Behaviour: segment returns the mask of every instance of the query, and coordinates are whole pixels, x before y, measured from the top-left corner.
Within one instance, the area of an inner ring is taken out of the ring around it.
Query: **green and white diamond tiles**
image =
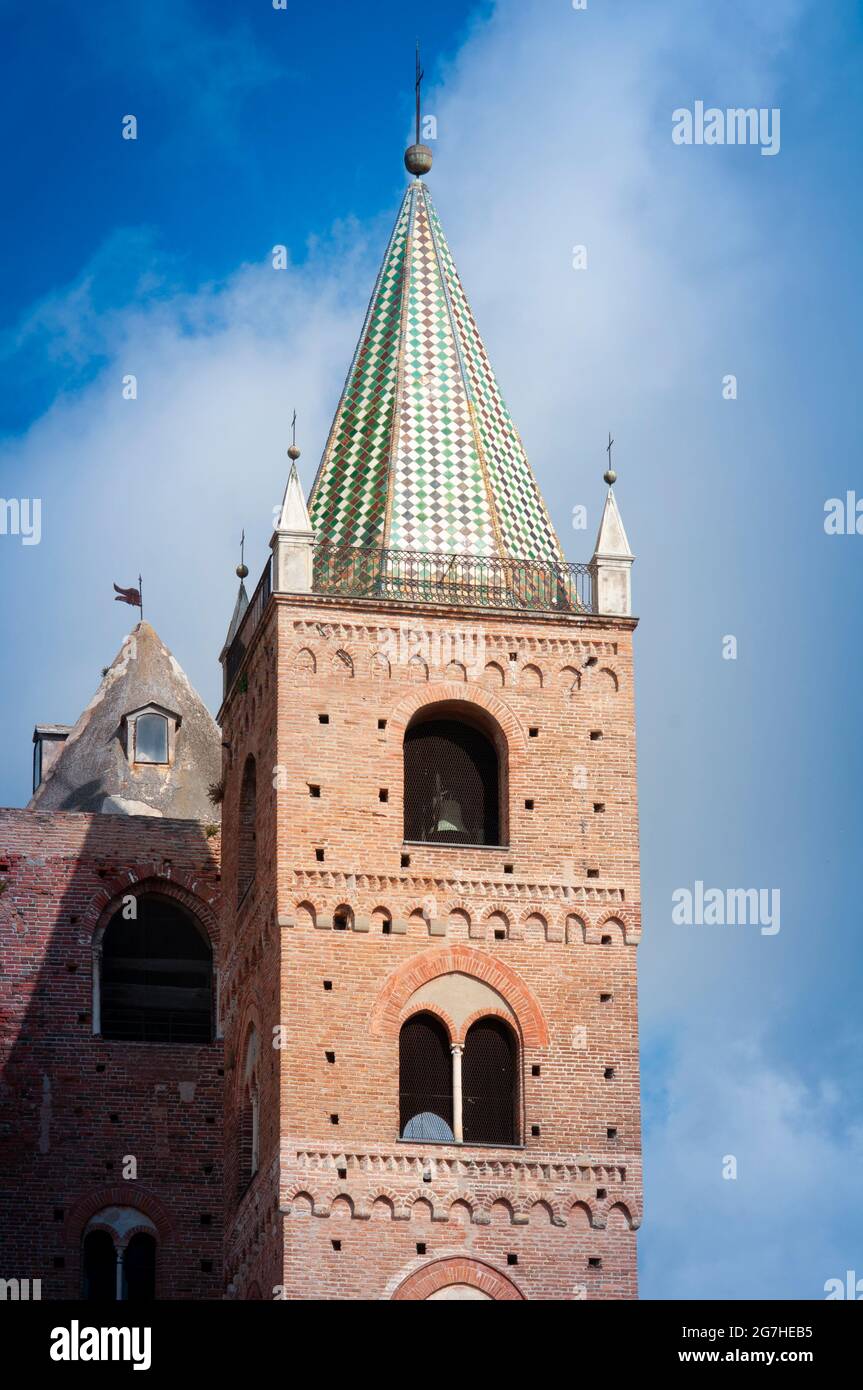
[[[416,180],[405,195],[311,497],[311,518],[319,538],[352,545],[383,545],[391,549],[556,561],[563,556],[516,430],[505,407],[425,185]]]

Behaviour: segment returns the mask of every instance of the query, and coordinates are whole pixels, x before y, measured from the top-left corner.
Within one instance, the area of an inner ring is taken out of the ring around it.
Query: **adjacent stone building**
[[[633,1299],[641,1189],[636,963],[640,911],[629,545],[610,485],[592,563],[568,564],[491,368],[424,180],[432,156],[413,147],[406,159],[412,173],[307,506],[293,460],[270,560],[250,600],[243,579],[222,655],[225,695],[216,726],[150,627],[138,625],[77,726],[37,726],[42,779],[29,808],[0,818],[4,1078],[0,1101],[3,1270],[43,1281],[43,1296],[341,1299]]]

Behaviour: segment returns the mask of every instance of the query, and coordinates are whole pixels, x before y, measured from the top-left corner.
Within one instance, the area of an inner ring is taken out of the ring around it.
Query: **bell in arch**
[[[437,833],[452,832],[464,833],[466,829],[463,821],[460,803],[452,798],[443,800],[438,817],[436,828]]]

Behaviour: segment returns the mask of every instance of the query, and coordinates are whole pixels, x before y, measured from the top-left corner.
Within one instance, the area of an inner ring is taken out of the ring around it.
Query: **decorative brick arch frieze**
[[[603,927],[610,922],[623,928],[623,940],[625,944],[637,944],[641,939],[641,929],[640,914],[631,909],[625,909],[617,905],[606,911],[596,919],[593,928],[587,923],[586,941],[590,944],[597,944],[602,934]],[[587,922],[583,914],[578,914]]]
[[[152,1222],[156,1232],[157,1244],[161,1247],[167,1246],[174,1238],[174,1221],[168,1209],[160,1199],[136,1182],[132,1187],[127,1183],[96,1189],[78,1200],[70,1209],[65,1219],[65,1233],[67,1245],[78,1246],[90,1221],[101,1211],[112,1206],[135,1210]],[[146,1227],[135,1228],[151,1233]]]
[[[441,1289],[454,1285],[462,1285],[478,1289],[493,1301],[526,1301],[524,1295],[514,1282],[490,1264],[462,1255],[455,1255],[436,1260],[417,1269],[400,1283],[391,1296],[393,1301],[425,1301]]]
[[[425,951],[406,961],[391,974],[379,994],[370,1015],[370,1031],[374,1037],[396,1039],[403,1019],[402,1011],[414,993],[425,984],[445,974],[462,973],[480,980],[496,991],[512,1009],[525,1045],[545,1048],[549,1042],[549,1030],[539,1002],[528,986],[508,965],[477,949],[455,943],[443,949]]]

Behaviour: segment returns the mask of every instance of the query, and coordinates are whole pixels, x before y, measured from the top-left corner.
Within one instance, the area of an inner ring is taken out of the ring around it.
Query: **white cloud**
[[[647,1106],[645,1230],[640,1239],[641,1297],[669,1299],[823,1299],[825,1281],[856,1268],[863,1276],[863,1251],[856,1215],[856,1188],[863,1152],[863,1125],[848,1120],[855,1098],[830,1079],[817,1087],[767,1057],[759,1038],[737,1023],[725,1031],[714,1016],[706,1026],[688,1025],[679,1035],[665,1078],[665,1094]],[[738,1160],[737,1180],[723,1179],[723,1161],[730,1154]],[[654,1067],[651,1082],[655,1085],[662,1066]]]

